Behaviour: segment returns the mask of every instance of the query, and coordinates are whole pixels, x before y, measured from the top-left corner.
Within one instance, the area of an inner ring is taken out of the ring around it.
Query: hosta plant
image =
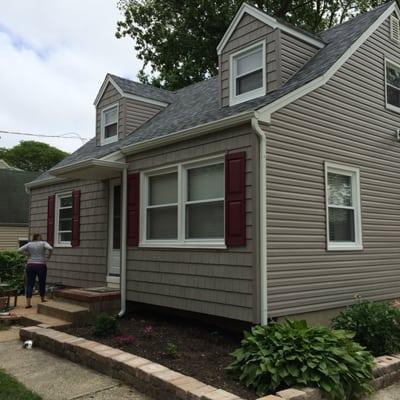
[[[342,330],[335,330],[318,326],[308,326],[305,321],[287,321],[283,323],[275,323],[265,326],[254,326],[250,332],[246,332],[240,347],[233,353],[234,361],[228,368],[238,379],[248,387],[255,390],[259,396],[292,387],[311,387],[320,388],[327,398],[337,400],[357,398],[366,392],[370,391],[370,382],[372,378],[373,356],[353,340],[353,334]]]

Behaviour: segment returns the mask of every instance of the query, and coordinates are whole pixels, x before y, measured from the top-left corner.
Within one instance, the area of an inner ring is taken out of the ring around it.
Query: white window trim
[[[325,193],[326,215],[326,232],[327,250],[330,251],[363,250],[362,235],[361,208],[360,183],[360,173],[359,168],[352,167],[329,162],[325,162]],[[354,218],[355,242],[331,242],[329,238],[329,209],[328,180],[328,172],[333,173],[350,176],[352,177],[352,197],[354,213]]]
[[[118,141],[119,135],[118,128],[119,130],[119,103],[115,103],[111,105],[101,109],[101,113],[100,118],[101,122],[100,133],[100,141],[101,145],[104,145],[112,143]],[[109,138],[105,138],[105,112],[116,107],[117,109],[117,133],[116,135]]]
[[[395,112],[400,113],[400,107],[398,107],[388,103],[387,98],[387,85],[388,87],[387,78],[387,64],[391,64],[395,66],[396,67],[400,68],[400,64],[393,61],[391,59],[385,58],[384,70],[385,82],[385,108]]]
[[[63,247],[65,248],[72,247],[71,242],[59,242],[59,215],[60,203],[60,199],[66,197],[71,197],[72,199],[72,192],[62,192],[64,193],[60,193],[56,194],[55,216],[54,239],[54,247]]]
[[[178,163],[159,168],[141,172],[140,204],[140,240],[139,247],[166,248],[203,248],[226,249],[225,238],[211,239],[185,239],[185,206],[186,202],[184,196],[186,189],[187,170],[196,167],[205,167],[211,165],[224,163],[224,155],[219,155],[186,162]],[[148,193],[149,177],[170,173],[175,171],[178,175],[178,194],[177,203],[178,213],[177,221],[178,235],[177,239],[169,239],[161,240],[147,239],[147,221]]]
[[[266,95],[266,41],[262,40],[252,45],[238,51],[230,55],[229,84],[230,91],[229,102],[230,106],[244,102],[259,97]],[[236,95],[236,83],[237,77],[234,72],[235,70],[235,59],[242,54],[243,55],[260,46],[261,46],[262,50],[262,87],[253,90],[240,95]]]

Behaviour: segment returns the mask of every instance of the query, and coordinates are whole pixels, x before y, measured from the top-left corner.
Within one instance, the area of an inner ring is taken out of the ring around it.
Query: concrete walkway
[[[20,340],[12,340],[10,341],[0,341],[0,367],[15,378],[29,389],[37,393],[45,400],[87,400],[91,399],[100,400],[118,399],[123,400],[152,400],[147,396],[141,394],[132,388],[126,386],[111,378],[56,356],[38,348],[30,350],[23,349]],[[1,337],[4,332],[0,332]]]

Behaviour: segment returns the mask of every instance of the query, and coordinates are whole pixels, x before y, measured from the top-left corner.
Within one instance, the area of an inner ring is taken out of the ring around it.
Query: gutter
[[[260,170],[259,179],[260,201],[260,218],[261,222],[260,229],[260,248],[259,252],[260,274],[260,321],[261,325],[265,325],[268,323],[267,294],[267,236],[267,193],[266,180],[267,176],[266,163],[266,137],[264,132],[259,125],[259,120],[254,116],[251,120],[252,127],[259,139],[259,150]]]
[[[127,179],[128,171],[127,173],[127,167],[122,170],[122,199],[121,222],[121,247],[120,280],[120,286],[121,308],[120,312],[118,313],[118,317],[123,317],[126,312],[126,286],[127,288],[126,279],[126,270],[127,248],[127,183]]]

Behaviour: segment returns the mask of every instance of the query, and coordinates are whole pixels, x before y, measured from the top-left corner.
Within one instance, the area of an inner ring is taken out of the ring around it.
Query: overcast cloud
[[[95,121],[93,102],[107,71],[134,80],[142,63],[134,55],[133,42],[130,38],[115,39],[116,22],[121,19],[116,0],[0,0],[0,130],[6,130],[39,133],[51,135],[75,132],[86,138],[93,138]],[[35,138],[70,152],[81,146],[81,140],[65,139],[51,139]],[[31,138],[0,133],[0,147],[11,147],[23,140],[31,140]]]

